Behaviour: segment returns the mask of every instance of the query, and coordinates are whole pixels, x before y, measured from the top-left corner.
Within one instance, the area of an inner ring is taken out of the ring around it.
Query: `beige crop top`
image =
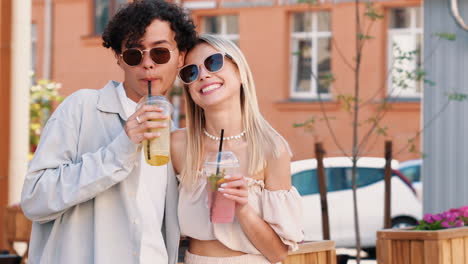
[[[216,224],[212,224],[209,219],[209,212],[207,204],[207,193],[205,189],[206,181],[201,179],[194,188],[190,190],[180,185],[178,212],[179,222],[182,236],[186,236],[200,240],[218,240],[230,249],[251,254],[261,254],[247,238],[236,218],[233,223]],[[264,188],[264,181],[251,179],[247,177],[249,196],[249,204],[256,211],[258,215],[266,221],[278,235],[281,239],[292,251],[297,250],[298,246],[297,243],[303,240],[303,235],[301,222],[302,218],[301,198],[297,190],[293,187],[288,191],[284,190],[270,191]]]

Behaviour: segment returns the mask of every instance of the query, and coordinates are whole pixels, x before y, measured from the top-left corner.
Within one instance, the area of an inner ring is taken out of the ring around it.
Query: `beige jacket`
[[[135,220],[139,218],[135,197],[138,185],[140,146],[131,142],[124,131],[125,117],[123,109],[115,89],[119,84],[111,80],[102,90],[81,90],[69,96],[56,110],[45,127],[36,153],[30,164],[23,188],[21,205],[26,216],[33,221],[33,225],[28,262],[32,264],[44,263],[49,264],[92,264],[139,263],[141,229]],[[177,181],[170,163],[167,174],[162,176],[168,177],[165,204],[165,216],[162,228],[170,264],[176,263],[180,235],[176,208],[178,201]]]

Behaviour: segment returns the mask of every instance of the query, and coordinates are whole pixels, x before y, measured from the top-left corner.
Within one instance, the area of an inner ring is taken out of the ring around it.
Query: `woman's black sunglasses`
[[[127,65],[132,66],[139,66],[143,59],[144,52],[148,52],[150,56],[154,63],[159,64],[163,64],[167,63],[170,59],[172,50],[162,47],[150,48],[152,49],[141,50],[137,48],[131,48],[124,51],[120,56],[122,56],[123,60]]]
[[[209,56],[204,60],[203,64],[206,70],[213,73],[217,72],[221,70],[224,64],[224,56],[231,58],[228,54],[220,53],[216,53]],[[180,69],[179,76],[182,82],[186,84],[190,84],[197,80],[199,76],[199,66],[195,64],[189,64]]]

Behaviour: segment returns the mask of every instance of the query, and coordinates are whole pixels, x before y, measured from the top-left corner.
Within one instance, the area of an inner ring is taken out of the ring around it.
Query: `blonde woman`
[[[197,44],[186,54],[185,63],[178,75],[185,84],[186,116],[187,129],[175,131],[172,136],[171,149],[173,164],[180,181],[180,190],[178,211],[181,234],[191,239],[185,260],[187,264],[243,263],[256,264],[281,262],[287,255],[288,250],[297,250],[297,243],[303,239],[302,229],[299,223],[301,218],[300,197],[296,189],[291,186],[290,173],[290,150],[284,138],[275,131],[260,113],[257,102],[255,87],[250,69],[243,55],[236,45],[230,41],[210,35],[202,35]],[[238,157],[240,164],[240,173],[226,176],[226,183],[221,186],[220,193],[235,202],[235,220],[231,223],[216,224],[210,222],[205,188],[206,182],[201,172],[206,153],[218,151],[220,130],[224,128],[223,150],[230,150]]]

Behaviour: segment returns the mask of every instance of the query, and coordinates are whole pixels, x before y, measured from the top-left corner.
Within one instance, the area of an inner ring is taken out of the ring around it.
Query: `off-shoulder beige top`
[[[207,204],[208,197],[205,188],[206,184],[206,180],[201,180],[191,189],[187,188],[181,184],[179,187],[179,195],[178,214],[180,227],[182,236],[186,236],[200,240],[218,240],[232,250],[244,252],[250,254],[261,254],[248,239],[236,218],[232,223],[214,224],[209,221],[209,210]],[[298,246],[297,243],[303,240],[301,199],[297,190],[293,187],[289,190],[282,190],[272,191],[265,189],[264,181],[260,180],[256,180],[247,177],[249,197],[249,204],[263,220],[267,222],[278,235],[284,244],[288,245],[290,250],[297,250]]]

